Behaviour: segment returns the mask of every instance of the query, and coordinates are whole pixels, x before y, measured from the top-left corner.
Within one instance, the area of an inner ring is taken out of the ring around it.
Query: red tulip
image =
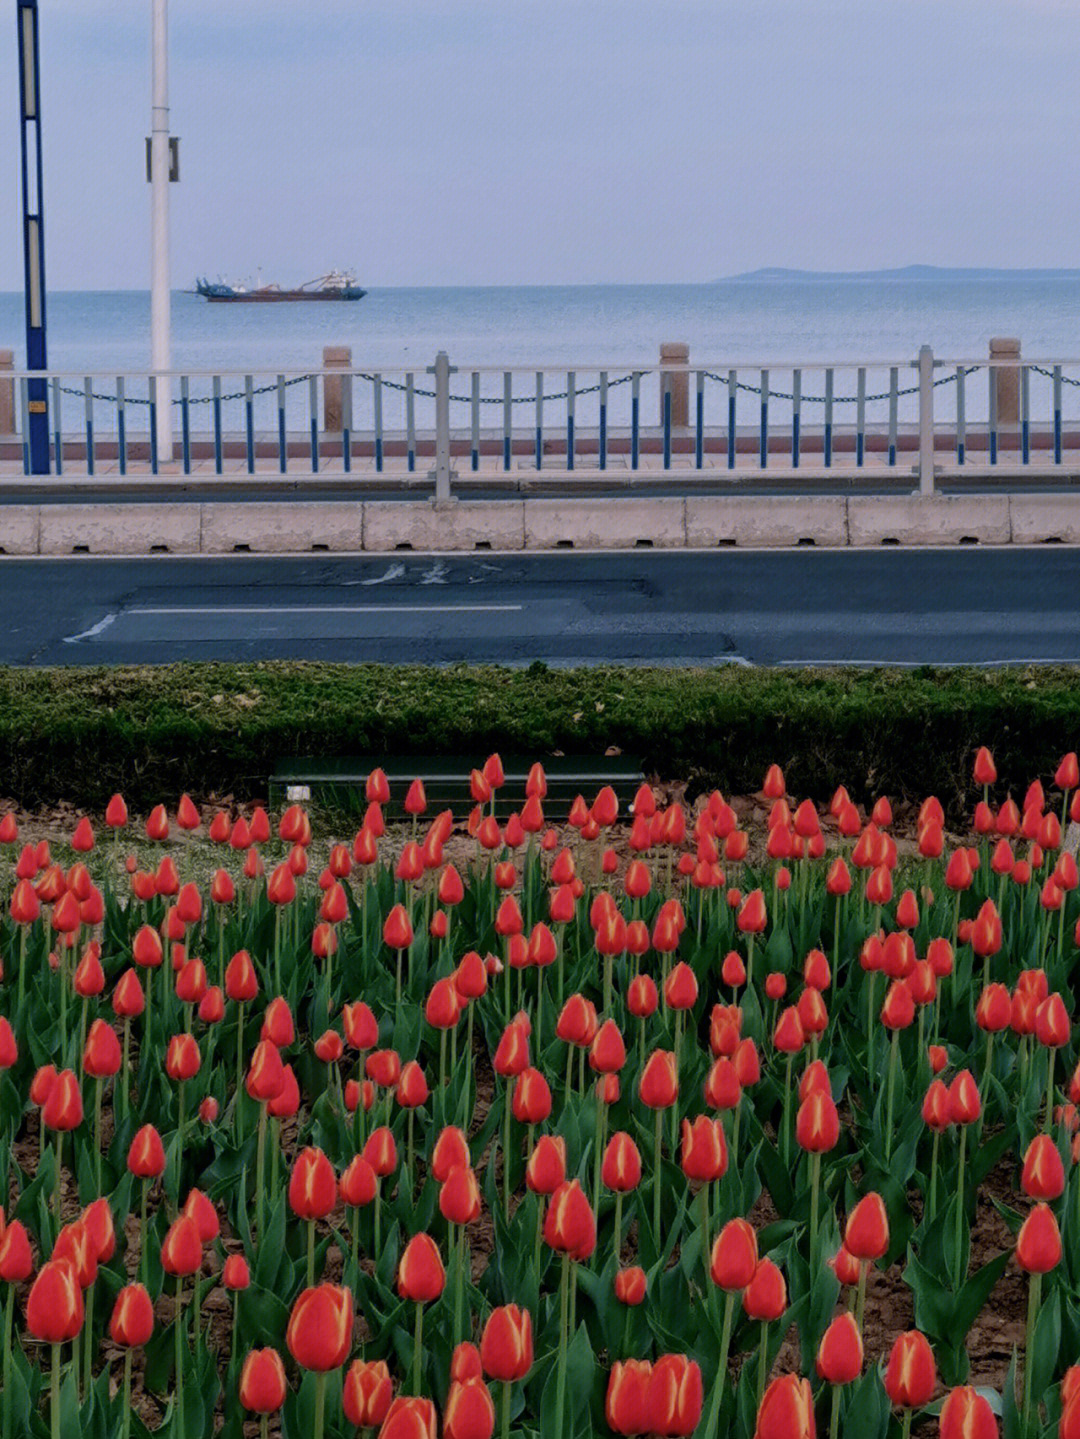
[[[434,1240],[424,1232],[413,1236],[403,1252],[399,1263],[397,1283],[398,1293],[402,1298],[419,1303],[425,1303],[438,1298],[445,1286],[446,1278],[442,1260]]]
[[[312,1221],[324,1218],[333,1210],[337,1199],[337,1183],[332,1164],[322,1150],[315,1147],[308,1147],[299,1154],[294,1164],[289,1184],[288,1195],[289,1204],[295,1214],[303,1220]]]
[[[936,1367],[929,1343],[921,1332],[914,1330],[901,1333],[893,1344],[883,1382],[890,1401],[895,1405],[906,1408],[919,1408],[929,1402],[936,1386]]]
[[[109,1325],[109,1334],[114,1343],[126,1347],[141,1347],[148,1342],[153,1332],[154,1322],[153,1306],[147,1291],[141,1283],[133,1283],[122,1288],[117,1295]]]
[[[526,1378],[533,1364],[533,1336],[531,1316],[528,1310],[523,1310],[514,1304],[494,1308],[485,1325],[480,1346],[481,1360],[485,1374],[490,1378],[507,1382],[514,1382]]]
[[[357,1358],[350,1366],[345,1379],[342,1398],[345,1414],[350,1423],[359,1428],[366,1429],[376,1427],[383,1423],[392,1399],[392,1381],[385,1361],[367,1361]]]
[[[84,1302],[74,1265],[66,1259],[57,1259],[44,1263],[31,1287],[26,1306],[26,1323],[30,1334],[39,1341],[58,1344],[74,1339],[80,1332],[84,1318]]]
[[[346,1359],[351,1348],[354,1320],[354,1301],[350,1290],[325,1283],[302,1291],[293,1306],[286,1333],[286,1343],[292,1357],[302,1368],[322,1373],[338,1368]]]
[[[741,1291],[751,1283],[758,1264],[757,1241],[755,1230],[745,1219],[737,1218],[729,1221],[720,1232],[713,1246],[710,1265],[710,1272],[713,1282],[726,1291]]]
[[[753,1439],[815,1439],[816,1433],[812,1394],[809,1381],[794,1374],[785,1374],[773,1380],[766,1389],[758,1414]]]
[[[864,1354],[862,1338],[854,1318],[850,1311],[845,1311],[830,1323],[821,1341],[816,1358],[816,1371],[819,1377],[834,1385],[845,1385],[853,1382],[861,1372]]]
[[[244,1361],[239,1382],[239,1399],[244,1408],[253,1413],[266,1414],[276,1412],[284,1404],[287,1388],[284,1367],[280,1354],[273,1348],[249,1351]]]

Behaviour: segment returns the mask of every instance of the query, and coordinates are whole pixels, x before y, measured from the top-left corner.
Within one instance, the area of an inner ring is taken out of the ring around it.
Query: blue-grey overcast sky
[[[855,270],[908,264],[1080,266],[1079,108],[1080,5],[1073,0],[320,0],[174,0],[170,8],[171,131],[181,137],[182,184],[172,187],[172,280],[181,287],[200,272],[301,281],[334,266],[353,268],[364,285],[699,282],[765,265]],[[47,276],[51,288],[145,288],[149,281],[149,193],[143,165],[150,104],[150,0],[40,0]],[[12,201],[0,211],[0,289],[22,288],[14,5],[0,4],[0,170]]]

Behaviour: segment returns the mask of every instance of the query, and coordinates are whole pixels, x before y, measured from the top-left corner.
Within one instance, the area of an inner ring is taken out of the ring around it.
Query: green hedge
[[[934,792],[954,814],[971,803],[971,760],[977,744],[991,745],[1003,783],[1020,793],[1033,775],[1048,780],[1063,752],[1080,746],[1080,669],[918,670],[616,669],[551,670],[537,663],[526,669],[393,667],[268,663],[52,670],[0,669],[0,794],[32,807],[64,800],[99,810],[116,789],[140,809],[188,790],[194,795],[262,796],[277,761],[300,756],[376,758],[387,755],[459,755],[477,764],[493,749],[543,758],[557,751],[601,754],[611,745],[641,762],[646,772],[736,794],[758,788],[768,763],[780,762],[793,792],[823,801],[841,781],[858,800],[883,793],[913,800]]]

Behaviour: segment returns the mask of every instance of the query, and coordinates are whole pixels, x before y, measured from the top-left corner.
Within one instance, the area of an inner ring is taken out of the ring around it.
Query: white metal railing
[[[710,364],[583,363],[572,368],[453,366],[443,351],[425,370],[392,367],[233,372],[191,369],[163,374],[0,371],[0,386],[10,377],[16,393],[17,433],[0,439],[0,461],[22,461],[22,473],[96,474],[107,464],[121,475],[164,471],[300,475],[416,475],[433,480],[437,497],[450,497],[453,480],[509,471],[564,474],[579,470],[761,472],[810,468],[843,477],[910,463],[922,491],[933,492],[935,466],[1062,466],[1080,461],[1080,359],[936,358],[926,346],[915,360],[875,359],[834,362],[727,361]],[[157,414],[165,402],[172,408],[173,454],[159,454]],[[33,415],[47,414],[46,445],[31,443]]]

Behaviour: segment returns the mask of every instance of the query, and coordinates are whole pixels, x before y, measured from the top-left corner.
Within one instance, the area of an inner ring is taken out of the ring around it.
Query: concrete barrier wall
[[[644,547],[701,549],[718,547],[773,548],[809,545],[829,547],[926,546],[1080,543],[1080,494],[830,497],[673,496],[433,502],[425,499],[393,501],[250,502],[0,504],[0,555],[139,554],[308,553],[322,550],[344,552],[605,549]]]

